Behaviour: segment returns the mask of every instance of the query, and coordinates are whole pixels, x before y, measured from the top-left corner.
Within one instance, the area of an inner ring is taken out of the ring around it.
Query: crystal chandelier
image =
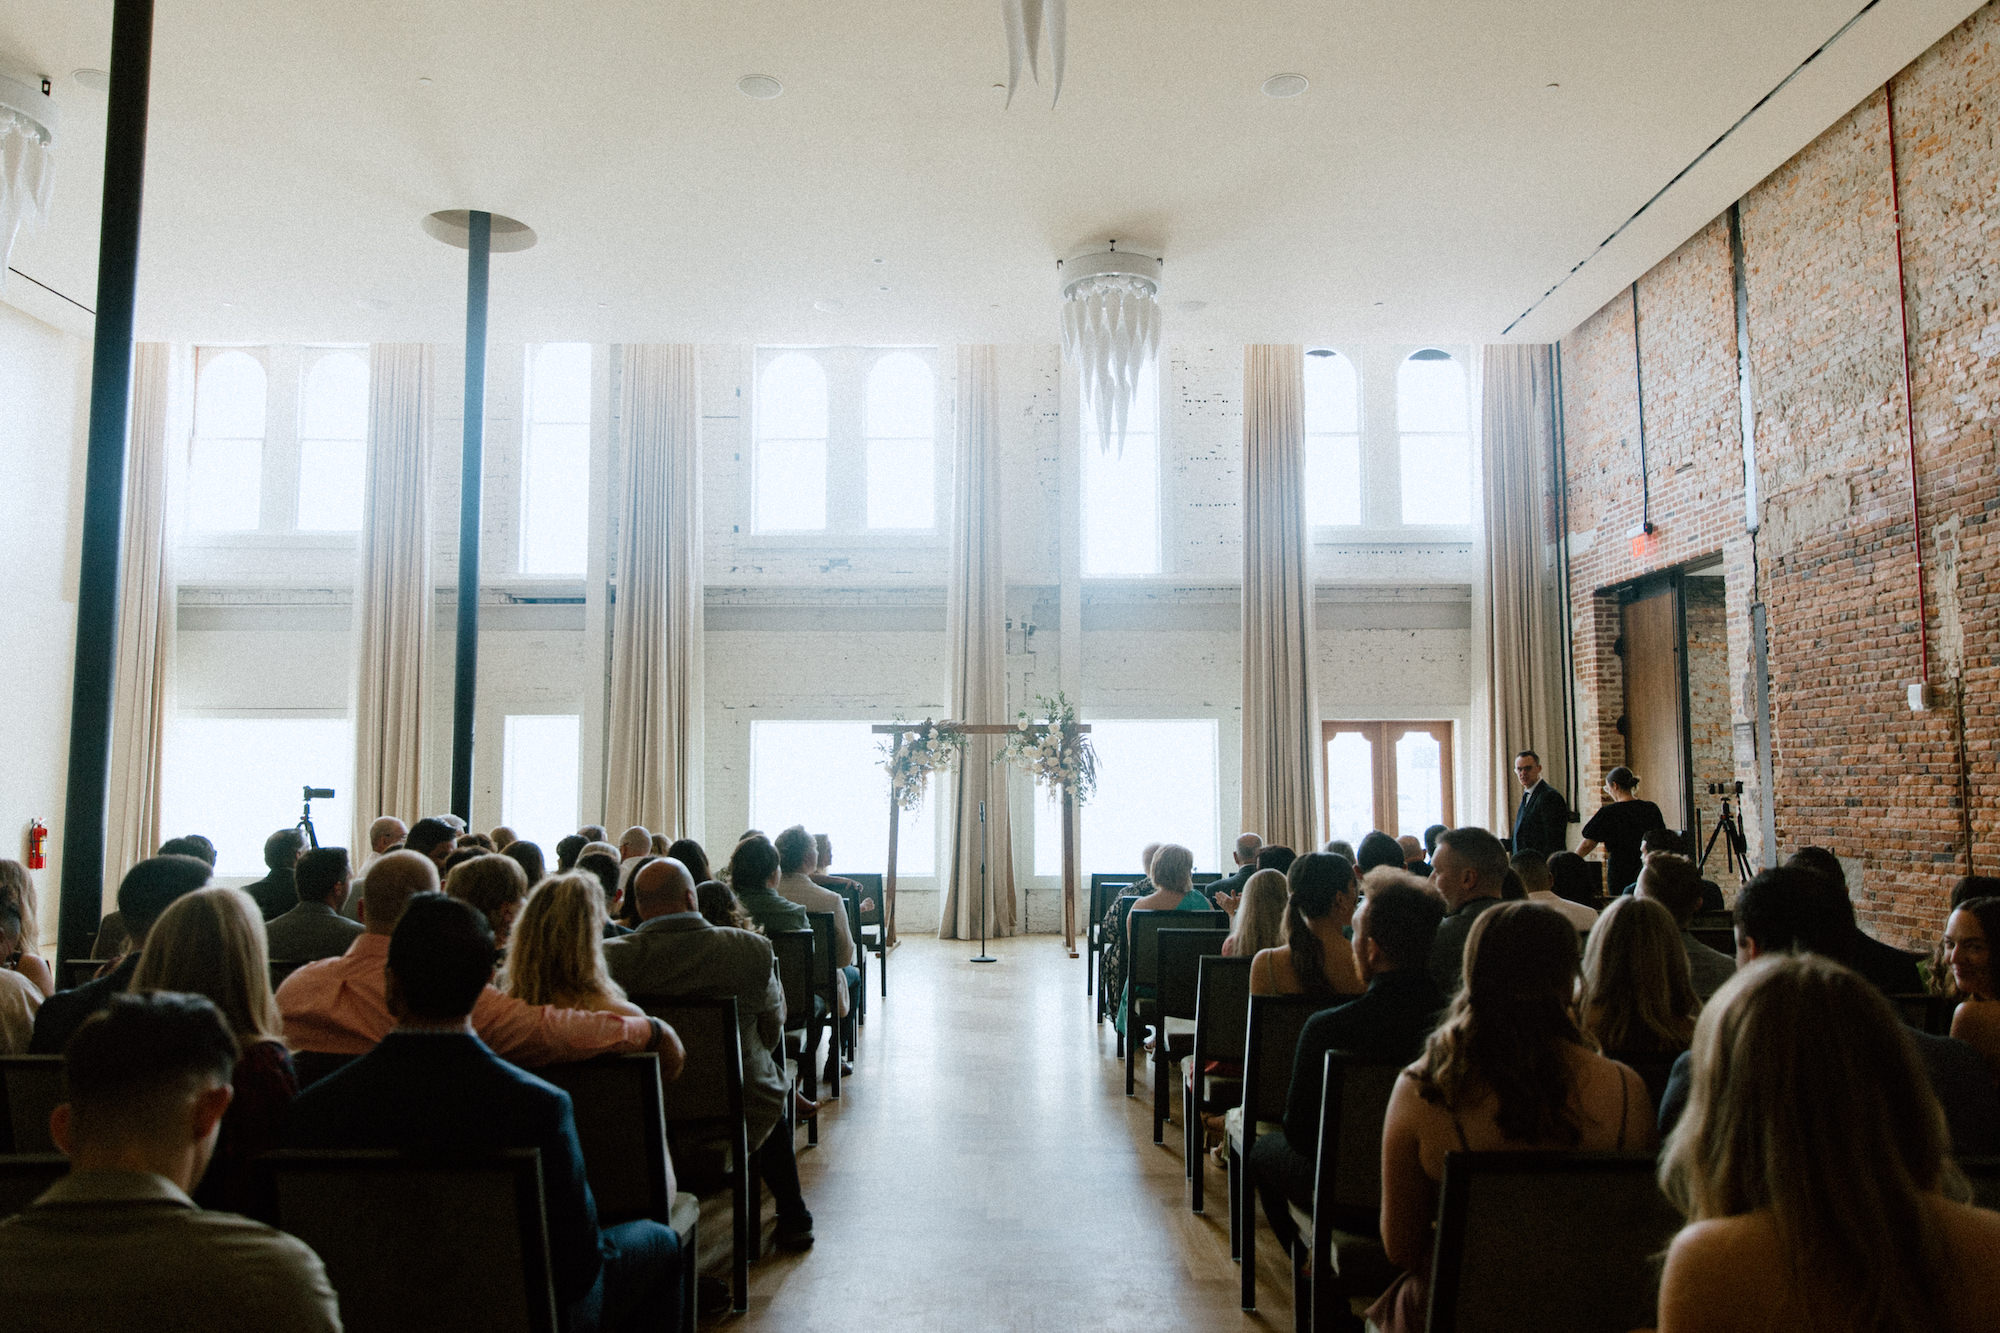
[[[23,221],[34,226],[46,220],[50,202],[53,172],[52,147],[57,117],[44,79],[41,92],[25,83],[0,75],[0,274],[11,255],[12,244]]]
[[[1081,254],[1057,265],[1063,303],[1064,357],[1078,369],[1083,410],[1095,416],[1101,449],[1122,453],[1128,418],[1145,366],[1157,358],[1160,336],[1159,289],[1163,261],[1154,257],[1116,250],[1114,240],[1106,251]]]
[[[1002,0],[1002,11],[1009,47],[1009,69],[1006,103],[1010,107],[1024,63],[1035,82],[1040,83],[1039,67],[1045,38],[1053,86],[1052,107],[1059,98],[1064,71],[1066,36],[1066,0]]]

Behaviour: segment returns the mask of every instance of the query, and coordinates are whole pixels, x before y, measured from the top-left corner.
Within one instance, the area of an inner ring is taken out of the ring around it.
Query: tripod
[[[982,799],[979,804],[979,812],[981,835],[981,895],[979,911],[980,927],[980,953],[968,961],[976,963],[992,963],[998,960],[988,954],[986,946],[986,924],[988,888],[987,883],[987,833],[985,803]]]
[[[299,831],[303,832],[310,848],[317,849],[319,845],[317,841],[316,832],[311,815],[311,802],[317,789],[306,787],[302,813],[295,827]]]
[[[1725,840],[1725,868],[1738,875],[1740,882],[1747,883],[1753,876],[1747,853],[1747,845],[1742,831],[1732,811],[1729,797],[1724,795],[1721,799],[1721,814],[1702,851],[1697,869],[1699,873],[1704,867],[1719,837]]]

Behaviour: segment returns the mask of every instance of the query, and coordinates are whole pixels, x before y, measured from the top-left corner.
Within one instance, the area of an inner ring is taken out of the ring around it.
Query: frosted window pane
[[[935,525],[934,448],[931,440],[874,440],[869,441],[867,456],[867,522],[870,529],[932,529]]]
[[[760,440],[826,438],[828,427],[828,394],[825,374],[816,359],[795,351],[778,356],[766,366],[759,380],[757,404],[757,432]]]
[[[1391,832],[1419,836],[1431,825],[1444,822],[1440,742],[1430,733],[1412,731],[1397,738],[1394,748],[1397,786],[1397,828]]]
[[[342,351],[325,354],[315,362],[307,378],[301,405],[301,436],[314,439],[364,439],[367,432],[368,396],[368,371],[366,363],[355,352]]]
[[[1398,430],[1406,432],[1461,432],[1469,430],[1469,407],[1464,370],[1459,362],[1448,357],[1438,358],[1435,353],[1420,352],[1405,360],[1398,372]]]
[[[313,801],[314,820],[321,844],[347,846],[351,837],[352,726],[347,719],[176,717],[169,722],[162,768],[162,827],[171,837],[199,833],[212,839],[218,851],[217,874],[260,878],[266,873],[261,854],[267,836],[297,823],[302,786],[335,787],[337,798]]]
[[[1101,452],[1091,431],[1084,440],[1084,574],[1097,576],[1142,575],[1159,572],[1158,443],[1154,434],[1127,434],[1122,456]]]
[[[1034,874],[1039,877],[1058,878],[1062,870],[1061,825],[1060,804],[1054,793],[1037,786],[1034,813]],[[1089,869],[1080,866],[1080,873],[1087,876]],[[1086,890],[1089,882],[1086,877],[1081,882]]]
[[[1360,431],[1357,381],[1352,363],[1344,356],[1334,353],[1328,356],[1308,355],[1304,358],[1304,429],[1307,434],[1354,434]]]
[[[1219,870],[1216,757],[1217,727],[1213,720],[1142,721],[1093,719],[1090,738],[1098,754],[1098,791],[1091,801],[1079,809],[1081,874],[1129,872],[1141,868],[1141,852],[1146,843],[1179,843],[1194,853],[1196,871]],[[1052,800],[1037,798],[1035,826],[1036,874],[1060,874],[1060,810]]]
[[[760,531],[822,530],[826,525],[826,445],[824,439],[764,441],[759,447],[755,471],[755,527]]]
[[[188,517],[190,528],[198,532],[254,531],[260,524],[262,439],[214,439],[197,437],[192,443],[188,489]]]
[[[1305,442],[1305,453],[1308,521],[1313,526],[1356,525],[1362,520],[1361,472],[1359,436],[1349,435],[1307,435]]]
[[[313,531],[355,531],[360,528],[363,515],[365,476],[365,446],[361,440],[307,440],[301,442],[298,529]]]
[[[549,575],[580,575],[586,571],[589,525],[589,425],[542,425],[529,428],[523,474],[524,496],[521,553],[522,573]]]
[[[1467,525],[1473,521],[1470,443],[1468,435],[1415,435],[1405,433],[1400,440],[1402,491],[1402,521],[1406,524],[1434,524]]]
[[[521,838],[537,843],[552,855],[557,841],[575,831],[579,824],[579,752],[580,718],[575,715],[507,715],[504,723],[501,821]]]
[[[1357,732],[1338,732],[1328,741],[1326,747],[1326,778],[1330,812],[1329,836],[1357,846],[1362,838],[1373,829],[1375,788],[1373,746],[1367,737]]]
[[[266,431],[266,380],[263,368],[256,359],[240,351],[229,351],[217,355],[204,366],[197,386],[195,424],[195,435],[207,437],[263,438]]]
[[[539,423],[588,423],[590,416],[591,345],[587,343],[550,343],[529,350],[533,361],[531,387],[532,421]]]
[[[867,394],[867,433],[872,438],[931,438],[935,432],[935,404],[932,371],[922,358],[910,352],[895,352],[882,357],[870,371]]]
[[[867,721],[760,721],[751,723],[750,824],[771,836],[795,823],[815,833],[826,832],[837,847],[840,866],[853,871],[882,871],[887,861],[888,775],[880,764],[879,741]],[[901,814],[899,829],[899,874],[928,877],[937,873],[937,810],[942,787],[935,776],[921,807]]]

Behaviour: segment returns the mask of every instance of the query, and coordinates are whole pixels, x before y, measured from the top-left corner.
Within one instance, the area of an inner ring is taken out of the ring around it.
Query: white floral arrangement
[[[1036,723],[1026,711],[1019,713],[1015,730],[1008,734],[1002,757],[1030,774],[1036,782],[1056,792],[1070,792],[1080,805],[1094,796],[1097,779],[1095,753],[1087,738],[1078,731],[1075,706],[1060,692],[1052,698],[1036,698],[1036,707],[1047,721]]]
[[[889,771],[892,802],[901,810],[912,811],[921,804],[932,773],[950,767],[967,743],[966,732],[949,722],[935,723],[927,718],[922,726],[895,734],[883,743],[884,765]]]

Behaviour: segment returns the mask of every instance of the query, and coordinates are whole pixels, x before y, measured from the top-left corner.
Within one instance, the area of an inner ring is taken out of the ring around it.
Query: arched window
[[[1361,447],[1361,419],[1358,384],[1353,362],[1335,350],[1319,348],[1306,351],[1303,379],[1307,519],[1312,526],[1357,525],[1363,521]]]
[[[361,354],[347,349],[320,354],[307,373],[300,404],[300,450],[297,528],[306,531],[356,531],[362,525],[368,416],[368,367]]]
[[[592,348],[587,342],[533,344],[526,350],[526,399],[524,418],[519,568],[524,575],[579,576],[586,572],[589,532],[591,366]]]
[[[871,530],[935,528],[935,391],[932,370],[922,357],[907,351],[895,351],[879,358],[869,372],[866,395],[866,457],[867,525]]]
[[[756,448],[753,467],[753,525],[757,531],[817,531],[826,529],[828,398],[826,374],[817,360],[804,352],[791,351],[778,355],[765,365],[758,380],[756,403]]]
[[[259,527],[261,518],[262,459],[266,430],[267,381],[264,366],[256,357],[238,349],[203,352],[196,385],[195,426],[190,455],[187,514],[190,528],[198,532],[252,531]]]
[[[1398,412],[1402,520],[1405,524],[1468,525],[1473,521],[1468,387],[1463,365],[1443,350],[1428,348],[1415,351],[1398,370]]]

